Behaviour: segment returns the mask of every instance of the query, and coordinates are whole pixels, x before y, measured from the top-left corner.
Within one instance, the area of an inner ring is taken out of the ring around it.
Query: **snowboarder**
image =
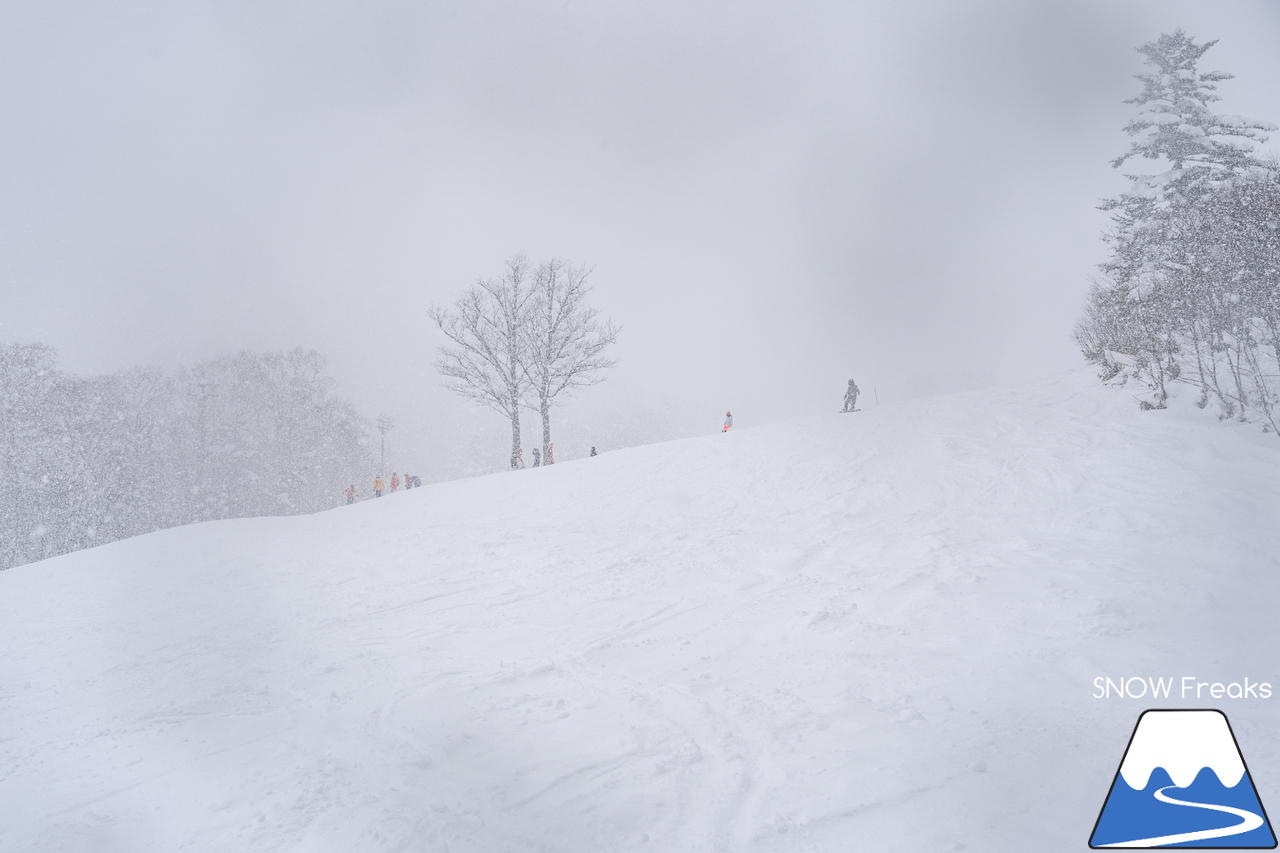
[[[375,496],[380,498],[384,489],[384,483],[380,475],[375,478],[373,485]]]
[[[726,433],[731,429],[733,422],[732,413],[726,410],[726,419],[721,432]]]
[[[853,379],[850,379],[844,400],[844,407],[841,412],[844,413],[856,411],[856,404],[857,398],[860,392],[858,387]]]
[[[352,484],[344,491],[347,505],[353,504],[356,490],[354,484]]]
[[[592,445],[590,452],[590,456],[593,457],[597,456],[597,452],[595,447],[593,446]]]
[[[533,458],[533,463],[532,467],[540,467],[540,451],[537,447],[532,450]]]
[[[395,493],[400,483],[400,481],[397,473],[393,471],[393,474],[390,485],[390,489],[391,493]]]

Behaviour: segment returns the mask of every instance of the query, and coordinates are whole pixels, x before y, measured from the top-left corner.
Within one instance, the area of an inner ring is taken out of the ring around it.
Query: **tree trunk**
[[[550,459],[549,450],[551,441],[550,436],[550,399],[544,394],[540,396],[540,412],[542,424],[542,456],[545,464],[550,464],[545,461]]]
[[[511,469],[515,469],[518,465],[521,446],[520,421],[519,413],[518,398],[512,400],[510,410],[511,414],[512,436]]]

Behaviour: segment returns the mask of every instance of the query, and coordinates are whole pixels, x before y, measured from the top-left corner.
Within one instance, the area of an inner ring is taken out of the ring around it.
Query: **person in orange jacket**
[[[375,494],[375,497],[381,497],[384,487],[384,483],[380,475],[375,478],[373,486]]]

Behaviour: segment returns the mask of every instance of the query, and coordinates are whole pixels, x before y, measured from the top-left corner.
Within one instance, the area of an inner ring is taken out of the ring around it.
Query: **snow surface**
[[[540,469],[444,483],[311,516],[214,522],[152,534],[0,572],[0,850],[172,851],[1038,851],[1083,849],[1145,700],[1094,699],[1094,677],[1156,676],[1280,682],[1275,663],[1280,541],[1280,441],[1250,425],[1223,424],[1183,400],[1167,410],[1140,412],[1133,398],[1083,372],[1033,386],[959,394],[620,451]],[[1223,700],[1264,803],[1280,794],[1276,700]]]
[[[1180,788],[1189,787],[1203,768],[1211,768],[1225,787],[1235,787],[1245,774],[1245,768],[1225,717],[1217,711],[1182,710],[1178,711],[1153,711],[1142,716],[1120,769],[1125,782],[1134,790],[1144,790],[1155,767],[1164,767],[1174,785]]]

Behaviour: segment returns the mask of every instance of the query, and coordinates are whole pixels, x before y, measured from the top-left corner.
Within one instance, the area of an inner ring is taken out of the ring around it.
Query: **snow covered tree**
[[[1159,161],[1164,168],[1151,174],[1129,175],[1131,189],[1101,206],[1113,212],[1113,228],[1106,237],[1112,253],[1091,293],[1075,334],[1087,359],[1101,366],[1103,379],[1139,382],[1155,392],[1155,399],[1142,405],[1161,409],[1168,396],[1167,382],[1190,382],[1201,388],[1200,406],[1216,398],[1223,417],[1246,417],[1246,411],[1258,411],[1275,430],[1277,348],[1270,342],[1267,308],[1277,300],[1275,229],[1280,169],[1253,154],[1254,142],[1264,142],[1274,125],[1215,113],[1208,106],[1218,100],[1216,84],[1233,76],[1219,71],[1200,72],[1196,64],[1214,42],[1199,44],[1180,30],[1139,48],[1152,72],[1138,76],[1144,91],[1128,102],[1139,106],[1138,115],[1124,129],[1133,138],[1128,151],[1111,163],[1117,168],[1136,157]]]
[[[512,431],[512,465],[519,456],[521,447],[520,414],[523,398],[532,385],[526,366],[530,337],[528,328],[534,301],[534,292],[530,279],[530,263],[524,255],[517,254],[506,261],[506,269],[500,277],[480,281],[460,297],[451,309],[433,305],[428,314],[453,345],[438,348],[437,370],[450,380],[444,386],[477,404],[494,410],[509,418]]]
[[[601,372],[616,365],[616,361],[603,357],[603,351],[615,342],[620,329],[607,321],[600,323],[597,310],[586,304],[586,297],[592,288],[586,283],[590,271],[558,259],[553,259],[539,266],[534,277],[525,370],[531,385],[533,405],[540,414],[542,426],[542,458],[550,459],[550,412],[559,394],[603,382]]]
[[[1165,168],[1150,174],[1126,174],[1133,185],[1129,191],[1104,202],[1101,209],[1113,211],[1113,229],[1106,239],[1112,246],[1112,257],[1101,267],[1116,286],[1142,292],[1158,285],[1165,270],[1185,265],[1190,248],[1185,241],[1170,239],[1171,219],[1183,214],[1185,208],[1231,179],[1261,165],[1253,153],[1253,142],[1264,142],[1273,125],[1214,113],[1208,105],[1219,100],[1216,84],[1234,76],[1220,71],[1202,72],[1196,67],[1200,57],[1217,42],[1198,44],[1180,29],[1138,48],[1152,72],[1138,75],[1144,91],[1126,102],[1138,106],[1137,116],[1123,128],[1131,138],[1129,149],[1111,163],[1117,169],[1135,157],[1159,161]]]
[[[1216,83],[1234,78],[1223,71],[1199,72],[1198,61],[1217,41],[1198,44],[1180,29],[1138,48],[1153,71],[1136,76],[1143,84],[1143,92],[1125,102],[1138,106],[1138,115],[1123,128],[1132,138],[1129,149],[1111,163],[1116,169],[1135,156],[1167,162],[1168,170],[1152,175],[1129,175],[1136,188],[1108,206],[1120,206],[1142,200],[1169,201],[1171,192],[1187,197],[1195,187],[1204,188],[1206,182],[1231,176],[1257,163],[1250,140],[1266,142],[1266,134],[1276,126],[1235,116],[1215,114],[1208,105],[1221,99],[1216,93]]]
[[[53,349],[38,344],[0,346],[0,569],[166,527],[212,519],[318,511],[336,505],[343,487],[373,470],[364,422],[347,403],[334,397],[325,361],[318,353],[301,350],[265,354],[243,353],[203,362],[170,377],[152,368],[81,379],[59,370]]]

